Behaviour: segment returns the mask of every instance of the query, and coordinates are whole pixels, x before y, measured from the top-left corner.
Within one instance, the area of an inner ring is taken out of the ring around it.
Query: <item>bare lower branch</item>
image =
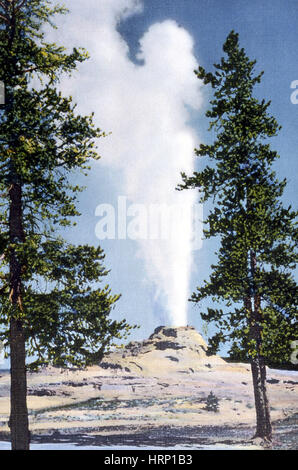
[[[2,19],[6,24],[10,24],[10,22],[8,18],[3,14],[0,13],[0,19]]]

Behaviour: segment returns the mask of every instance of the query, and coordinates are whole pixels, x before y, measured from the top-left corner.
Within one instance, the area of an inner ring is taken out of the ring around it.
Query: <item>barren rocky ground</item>
[[[28,402],[30,413],[30,428],[34,442],[58,442],[97,446],[160,446],[164,447],[185,446],[192,448],[216,445],[253,448],[250,439],[253,435],[255,419],[253,393],[250,369],[247,364],[228,364],[219,357],[206,355],[206,345],[201,337],[193,328],[164,329],[156,330],[149,340],[139,343],[130,343],[125,349],[107,354],[100,365],[83,370],[62,370],[51,367],[28,376]],[[268,386],[274,430],[274,448],[289,449],[297,448],[298,372],[278,371],[268,369]],[[0,372],[0,432],[3,440],[8,437],[9,395],[9,373]],[[218,399],[219,411],[206,411],[206,398],[212,390]]]

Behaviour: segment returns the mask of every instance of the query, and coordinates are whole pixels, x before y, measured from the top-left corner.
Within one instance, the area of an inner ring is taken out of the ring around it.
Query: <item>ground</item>
[[[198,371],[182,370],[160,376],[157,369],[155,375],[128,373],[123,370],[96,366],[91,367],[86,370],[67,370],[48,368],[28,376],[28,400],[32,441],[36,443],[61,443],[65,446],[72,443],[79,446],[156,447],[172,448],[182,446],[193,449],[227,446],[231,448],[261,448],[258,442],[250,442],[254,432],[255,417],[252,382],[249,364],[228,364],[224,362],[212,365],[207,363]],[[274,439],[273,448],[286,449],[297,449],[298,372],[278,371],[269,369],[267,374],[272,418],[274,425]],[[9,394],[9,372],[0,372],[0,440],[8,440]],[[218,399],[219,408],[218,412],[206,411],[206,398],[212,390]]]

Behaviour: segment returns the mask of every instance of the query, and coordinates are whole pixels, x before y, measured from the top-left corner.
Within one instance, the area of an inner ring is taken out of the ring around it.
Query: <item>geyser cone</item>
[[[121,351],[107,353],[101,363],[101,368],[117,371],[117,373],[132,373],[140,375],[151,375],[156,376],[172,374],[191,374],[200,371],[209,369],[216,364],[218,365],[226,363],[218,356],[207,356],[207,344],[199,333],[192,326],[172,327],[159,326],[147,340],[131,342]]]

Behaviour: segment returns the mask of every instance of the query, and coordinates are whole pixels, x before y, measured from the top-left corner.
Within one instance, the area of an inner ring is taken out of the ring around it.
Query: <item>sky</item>
[[[87,188],[78,201],[81,215],[77,227],[65,233],[70,241],[101,245],[106,254],[106,266],[111,270],[108,280],[113,292],[123,294],[111,316],[141,327],[132,332],[131,339],[145,339],[159,325],[180,326],[190,324],[206,336],[212,332],[212,326],[204,329],[199,314],[200,308],[187,301],[192,292],[210,273],[210,266],[215,260],[216,241],[202,241],[202,218],[207,209],[199,205],[197,191],[176,192],[181,170],[189,174],[199,166],[193,151],[202,142],[211,142],[214,137],[208,131],[208,121],[205,115],[212,91],[200,83],[193,72],[200,64],[209,71],[223,55],[222,46],[231,29],[239,33],[241,44],[250,58],[257,60],[257,70],[265,72],[262,82],[255,90],[256,97],[272,100],[270,110],[282,126],[279,136],[271,140],[271,145],[282,155],[276,166],[279,178],[289,178],[283,201],[295,206],[297,182],[297,127],[298,101],[294,86],[298,86],[298,59],[297,38],[298,0],[160,0],[65,0],[70,12],[66,17],[55,19],[59,30],[48,30],[48,39],[68,47],[84,47],[90,52],[90,59],[79,66],[73,76],[61,78],[62,93],[73,96],[79,113],[88,114],[93,111],[95,123],[108,134],[98,141],[98,151],[102,158],[93,164],[89,176],[81,181]]]

